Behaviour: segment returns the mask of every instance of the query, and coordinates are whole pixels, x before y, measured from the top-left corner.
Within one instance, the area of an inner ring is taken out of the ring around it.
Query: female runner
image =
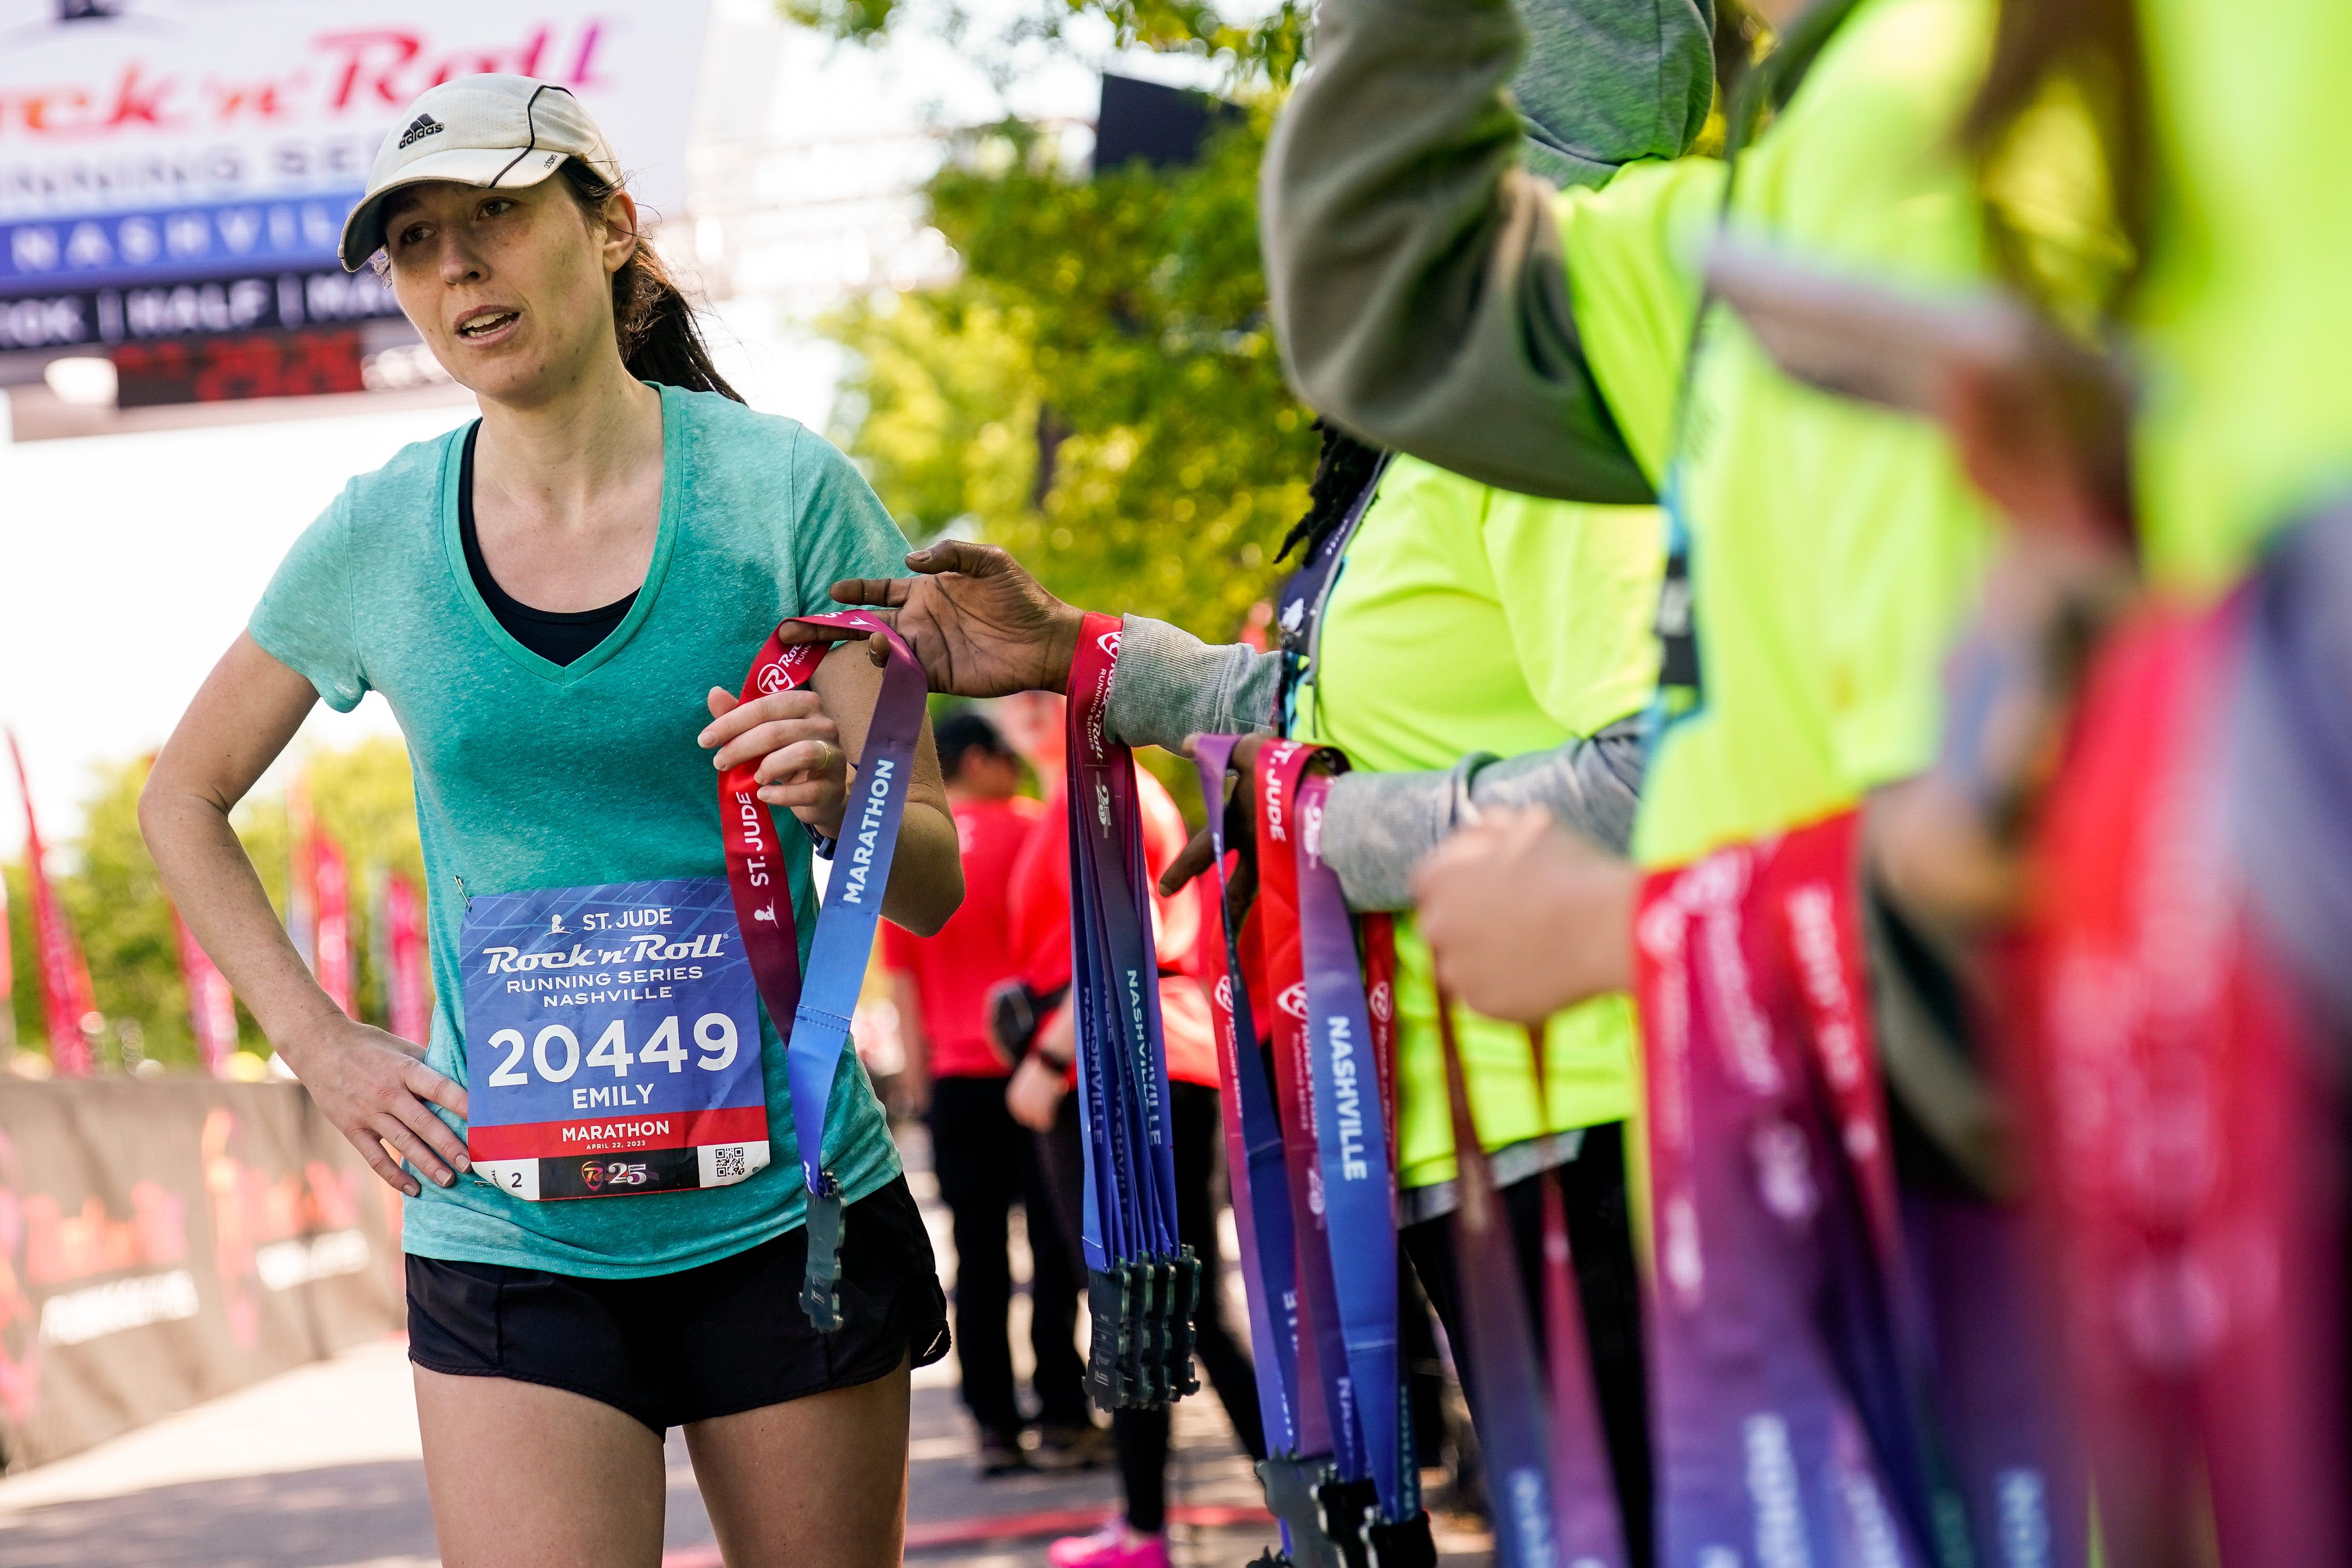
[[[945,1352],[945,1312],[928,1241],[863,1070],[840,1072],[824,1114],[824,1157],[846,1203],[838,1329],[820,1334],[801,1309],[804,1205],[779,1024],[759,1009],[746,1098],[765,1102],[766,1140],[701,1151],[703,1185],[637,1194],[650,1166],[620,1161],[583,1202],[527,1202],[469,1163],[465,1128],[534,1073],[565,1079],[575,1106],[631,1105],[677,1074],[735,1063],[737,1030],[712,988],[730,975],[742,1016],[754,1016],[728,898],[714,770],[757,758],[761,799],[791,811],[782,849],[803,965],[816,913],[806,836],[837,836],[881,672],[855,650],[827,658],[806,689],[737,703],[730,693],[779,618],[831,610],[826,584],[892,570],[906,547],[881,504],[838,451],[793,421],[753,415],[712,370],[688,305],[644,242],[612,148],[569,92],[520,77],[472,76],[424,93],[382,150],[341,242],[347,268],[378,256],[403,310],[483,416],[356,479],[297,542],[156,763],[142,821],[172,895],[317,1103],[406,1202],[411,1356],[441,1558],[451,1566],[658,1563],[663,1543],[665,1428],[680,1425],[728,1563],[878,1565],[899,1560],[911,1369]],[[426,1050],[351,1020],[315,984],[275,917],[228,815],[320,700],[345,711],[373,689],[389,700],[410,745],[430,895],[437,1012]],[[545,1030],[536,1056],[504,1052],[476,1026],[505,1005],[485,986],[475,922],[503,910],[557,934],[703,917],[710,962],[600,973],[635,999],[609,1026],[593,990],[565,1014],[586,1063]],[[917,932],[937,931],[961,898],[956,840],[925,728],[883,908]]]

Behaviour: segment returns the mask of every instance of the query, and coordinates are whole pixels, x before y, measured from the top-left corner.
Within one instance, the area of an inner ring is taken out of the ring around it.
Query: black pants
[[[1055,1205],[1048,1196],[1034,1136],[1013,1121],[1004,1104],[1004,1079],[943,1078],[934,1081],[929,1121],[939,1190],[951,1215],[956,1266],[954,1340],[964,1402],[983,1432],[1010,1438],[1024,1426],[1015,1389],[1007,1320],[1013,1287],[1008,1249],[1008,1212],[1016,1202],[1024,1207],[1032,1257],[1030,1339],[1035,1363],[1034,1384],[1043,1422],[1069,1424],[1088,1420],[1082,1361],[1074,1344],[1082,1270],[1073,1273]]]
[[[1639,1278],[1634,1258],[1623,1155],[1623,1123],[1610,1123],[1587,1129],[1578,1158],[1559,1169],[1590,1356],[1632,1563],[1643,1568],[1653,1561],[1654,1523]],[[1481,1415],[1461,1326],[1461,1286],[1456,1268],[1452,1215],[1405,1227],[1400,1241],[1447,1332],[1476,1425]],[[1548,1178],[1537,1175],[1502,1188],[1532,1329],[1540,1347],[1545,1330],[1542,1299],[1540,1182]]]
[[[1234,1427],[1237,1436],[1255,1460],[1265,1458],[1262,1417],[1252,1362],[1224,1321],[1214,1179],[1222,1140],[1218,1091],[1194,1084],[1171,1084],[1171,1122],[1180,1239],[1201,1259],[1201,1305],[1196,1316],[1196,1357]],[[1164,1409],[1115,1411],[1112,1425],[1129,1526],[1141,1533],[1157,1534],[1165,1524],[1170,1415]],[[1078,1249],[1083,1187],[1083,1157],[1076,1096],[1066,1098],[1055,1130],[1039,1141],[1073,1259],[1082,1278],[1085,1266]]]

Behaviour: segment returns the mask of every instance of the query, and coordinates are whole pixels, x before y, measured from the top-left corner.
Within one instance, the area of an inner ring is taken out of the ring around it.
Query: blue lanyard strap
[[[1245,988],[1237,931],[1232,919],[1226,863],[1225,792],[1235,736],[1202,737],[1194,746],[1214,858],[1213,887],[1224,963],[1212,999],[1219,1025],[1222,1076],[1224,1079],[1228,1165],[1254,1346],[1261,1346],[1255,1367],[1269,1455],[1300,1455],[1297,1342],[1298,1321],[1295,1233],[1286,1199],[1281,1126]]]
[[[1149,875],[1131,751],[1108,735],[1108,709],[1119,625],[1110,616],[1089,616],[1071,676],[1066,782],[1070,836],[1074,1000],[1086,1172],[1082,1236],[1097,1337],[1089,1361],[1089,1390],[1106,1408],[1155,1407],[1198,1388],[1190,1368],[1200,1263],[1178,1236],[1173,1157]]]
[[[1389,1156],[1387,1117],[1352,926],[1337,875],[1319,856],[1321,819],[1330,781],[1328,773],[1308,771],[1298,783],[1299,830],[1294,837],[1299,927],[1320,1173],[1338,1309],[1370,1470],[1385,1521],[1407,1521],[1420,1511],[1409,1406],[1399,1360],[1395,1184]]]
[[[806,1264],[801,1304],[821,1333],[842,1326],[837,1288],[844,1205],[838,1184],[824,1165],[824,1133],[829,1102],[879,920],[924,716],[927,682],[919,663],[892,628],[867,613],[855,612],[798,618],[811,625],[860,628],[882,640],[888,653],[824,905],[816,921],[805,979],[782,961],[792,947],[789,884],[782,879],[781,858],[739,853],[737,840],[765,848],[756,830],[767,818],[744,769],[731,772],[720,793],[737,814],[727,821],[730,879],[757,985],[772,1020],[791,1023],[786,1058],[794,1130],[806,1192]],[[747,680],[747,693],[787,690],[812,677],[818,658],[803,647],[781,651],[772,637]]]

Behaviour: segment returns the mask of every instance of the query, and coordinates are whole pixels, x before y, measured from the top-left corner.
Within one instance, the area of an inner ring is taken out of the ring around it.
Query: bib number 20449
[[[729,1184],[762,1169],[771,1160],[754,986],[725,879],[711,877],[478,896],[464,922],[470,1155],[479,1174],[509,1196],[535,1200],[615,1196]]]

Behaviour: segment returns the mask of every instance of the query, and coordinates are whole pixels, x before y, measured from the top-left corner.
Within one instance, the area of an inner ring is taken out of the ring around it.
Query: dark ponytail
[[[641,237],[630,258],[612,276],[611,284],[615,327],[625,368],[639,380],[720,394],[740,403],[745,400],[716,370],[696,320],[694,310],[649,243]],[[560,171],[576,199],[593,216],[617,190],[580,160],[567,158]]]

